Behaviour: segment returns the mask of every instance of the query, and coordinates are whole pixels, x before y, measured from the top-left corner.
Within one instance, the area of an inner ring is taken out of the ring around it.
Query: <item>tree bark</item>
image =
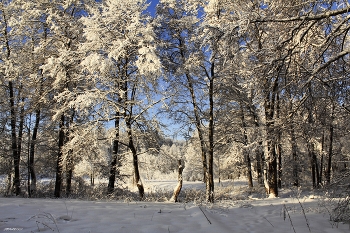
[[[281,140],[282,134],[280,129],[275,129],[275,131],[277,139],[276,146],[275,151],[276,149],[277,163],[277,173],[278,177],[277,180],[277,184],[278,188],[282,188],[282,147]],[[280,117],[280,110],[281,112],[280,105],[280,98],[278,93],[277,95],[277,105],[276,118],[279,119]]]
[[[278,177],[277,160],[276,148],[277,142],[276,137],[278,136],[276,132],[274,121],[275,117],[274,112],[275,114],[276,95],[278,84],[278,78],[276,78],[273,83],[272,91],[268,91],[265,97],[264,108],[265,108],[266,130],[266,148],[267,156],[266,161],[265,186],[267,194],[274,197],[278,197],[278,186],[277,177]]]
[[[314,146],[312,142],[309,142],[308,145],[308,151],[311,167],[311,172],[312,182],[313,188],[316,188],[317,184],[316,186],[316,172],[315,159],[314,161],[315,157]]]
[[[35,112],[35,122],[33,130],[32,138],[30,144],[30,148],[29,165],[30,183],[30,190],[29,188],[30,195],[34,194],[36,190],[36,180],[37,182],[34,164],[35,152],[35,147],[37,138],[37,134],[39,126],[40,120],[40,116],[41,112],[38,108]]]
[[[67,154],[66,157],[66,197],[69,197],[71,193],[72,184],[73,172],[74,167],[72,155],[74,150],[70,149]],[[66,129],[67,131],[65,137],[65,143],[67,143],[70,139],[71,141],[71,134],[69,130],[70,126],[73,122],[74,120],[75,110],[73,109],[68,122],[68,120],[67,119],[66,125]]]
[[[134,181],[138,188],[140,199],[143,199],[144,197],[144,189],[140,176],[138,164],[138,158],[137,151],[134,144],[133,139],[131,124],[130,120],[129,118],[126,122],[126,125],[128,130],[128,134],[129,144],[128,144],[130,151],[131,149],[133,159],[134,177]]]
[[[62,170],[63,163],[62,165],[63,153],[63,148],[64,144],[65,136],[64,128],[65,118],[64,114],[62,114],[59,124],[59,135],[58,148],[58,152],[56,166],[56,177],[55,186],[54,195],[56,198],[60,198],[62,183]]]
[[[12,147],[12,151],[14,166],[14,184],[15,192],[16,196],[20,194],[20,173],[19,166],[20,160],[18,150],[17,140],[16,125],[16,117],[15,108],[14,95],[14,91],[13,82],[9,81],[10,104],[11,111],[10,109],[11,117],[10,123],[11,127],[11,133]]]
[[[333,150],[333,146],[334,128],[333,124],[334,116],[334,108],[335,108],[334,104],[332,105],[331,120],[329,128],[329,144],[328,157],[328,161],[326,175],[326,180],[328,184],[330,184],[331,178],[331,168],[332,162]]]
[[[212,63],[211,68],[211,76],[209,79],[209,129],[208,136],[209,140],[208,157],[208,168],[207,172],[206,189],[206,198],[207,202],[214,203],[214,177],[213,168],[214,146],[214,63]]]
[[[203,182],[206,182],[207,170],[207,160],[206,147],[204,139],[204,137],[201,126],[201,121],[200,119],[198,106],[195,95],[192,80],[189,74],[186,74],[188,85],[191,96],[195,119],[195,123],[197,130],[200,143],[201,150],[201,154],[203,169]]]
[[[299,187],[299,171],[298,160],[297,147],[295,133],[293,125],[291,125],[291,140],[292,152],[293,170],[293,186]]]
[[[264,158],[264,153],[262,148],[262,142],[260,142],[259,145],[258,149],[256,153],[256,161],[257,173],[258,183],[260,184],[264,184],[263,170]]]
[[[172,196],[170,200],[175,201],[173,202],[178,202],[178,197],[181,191],[183,182],[183,178],[182,173],[185,166],[184,161],[180,159],[178,161],[178,183],[175,189],[174,190],[173,196]]]
[[[251,161],[249,153],[247,150],[248,143],[247,126],[246,121],[245,123],[245,118],[243,108],[243,104],[241,100],[240,102],[241,121],[241,122],[243,130],[243,154],[246,162],[247,170],[248,185],[251,189],[253,186],[253,182],[251,165]]]
[[[19,170],[20,160],[22,149],[23,134],[24,122],[24,106],[22,106],[21,109],[19,119],[19,123],[18,136],[17,141],[18,139],[17,146],[17,159],[18,157],[17,166],[17,170],[15,166],[15,178],[16,176],[16,172],[19,181],[19,185],[20,185],[20,172]],[[20,188],[21,187],[16,187],[16,185],[15,184],[16,190],[16,195],[19,195],[21,191]],[[22,101],[24,101],[24,98],[22,98]],[[16,189],[19,188],[19,190]]]
[[[119,132],[120,118],[120,114],[118,110],[115,115],[116,116],[115,123],[115,129],[116,131],[115,138],[113,141],[113,145],[112,158],[110,166],[109,177],[108,190],[108,194],[112,194],[114,192],[114,188],[116,176],[118,159],[119,141]]]
[[[131,99],[130,107],[129,111],[126,110],[124,114],[125,122],[127,130],[128,140],[128,146],[132,153],[133,160],[134,176],[134,181],[138,188],[139,194],[141,201],[144,197],[144,188],[140,177],[137,151],[135,146],[134,143],[132,129],[132,121],[133,107],[133,103],[131,102],[135,101],[136,85],[135,83],[134,85],[131,89],[131,94],[130,101]],[[127,96],[127,92],[128,88],[127,81],[125,81],[124,85],[125,96]],[[129,112],[129,114],[126,113]]]

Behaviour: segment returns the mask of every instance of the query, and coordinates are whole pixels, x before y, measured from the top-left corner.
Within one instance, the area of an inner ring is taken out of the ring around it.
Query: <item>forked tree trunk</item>
[[[183,178],[182,173],[185,166],[185,164],[183,160],[179,159],[178,162],[178,183],[175,189],[173,195],[170,200],[176,202],[178,202],[178,197],[181,191],[183,182]]]

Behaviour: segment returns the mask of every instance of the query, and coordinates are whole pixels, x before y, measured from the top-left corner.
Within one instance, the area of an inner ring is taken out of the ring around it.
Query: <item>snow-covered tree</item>
[[[59,97],[67,101],[66,107],[73,107],[82,114],[88,114],[92,120],[87,123],[92,130],[95,123],[114,121],[113,156],[110,163],[109,192],[113,192],[120,144],[127,146],[132,151],[135,181],[139,188],[140,196],[144,195],[143,187],[140,177],[137,159],[137,149],[135,135],[138,123],[144,116],[145,112],[158,101],[152,99],[152,88],[157,85],[157,78],[161,67],[157,57],[155,49],[153,28],[149,21],[150,20],[143,12],[146,6],[146,2],[124,1],[107,1],[97,2],[88,8],[89,16],[81,19],[84,26],[84,37],[86,41],[80,47],[80,51],[86,55],[81,61],[82,72],[79,78],[90,85],[78,93],[74,92],[65,93]],[[125,142],[121,138],[121,127],[128,136]]]

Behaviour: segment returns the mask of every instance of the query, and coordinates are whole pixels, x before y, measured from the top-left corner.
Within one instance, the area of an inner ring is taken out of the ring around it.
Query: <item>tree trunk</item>
[[[67,155],[66,162],[66,197],[68,198],[71,194],[72,183],[73,173],[73,167],[72,155],[72,151],[70,150]]]
[[[257,175],[258,183],[260,184],[264,184],[263,172],[264,154],[262,147],[262,142],[260,142],[259,145],[259,147],[256,153],[256,159]]]
[[[138,164],[138,157],[136,148],[133,141],[132,129],[131,124],[131,120],[129,116],[129,119],[127,119],[126,123],[129,142],[128,146],[132,153],[133,159],[134,177],[134,181],[138,188],[139,194],[141,201],[144,197],[144,189],[140,176]]]
[[[110,166],[109,177],[108,190],[108,194],[112,194],[114,191],[114,187],[116,176],[118,159],[119,141],[119,134],[120,114],[118,111],[116,114],[115,124],[115,128],[116,132],[115,138],[113,141],[113,145],[112,158]]]
[[[333,145],[334,129],[333,125],[334,115],[334,111],[335,107],[333,103],[332,107],[331,118],[331,120],[329,128],[329,143],[328,158],[328,162],[326,174],[326,180],[328,184],[330,184],[331,178],[331,167],[332,163],[333,149]]]
[[[15,192],[16,196],[20,194],[20,172],[19,167],[20,159],[18,151],[17,139],[16,128],[16,117],[15,108],[14,95],[14,91],[13,82],[9,81],[10,104],[10,108],[11,118],[10,122],[11,128],[12,152],[14,165],[14,184]]]
[[[193,85],[191,77],[189,74],[186,74],[189,90],[191,95],[192,103],[193,108],[195,117],[195,123],[198,134],[199,140],[200,141],[201,153],[203,169],[203,182],[206,182],[207,168],[207,158],[205,142],[204,137],[201,126],[201,121],[200,119],[198,105],[196,99]]]
[[[29,191],[31,196],[36,190],[36,180],[37,182],[36,176],[34,164],[35,152],[35,147],[37,138],[37,134],[39,126],[40,120],[40,116],[41,112],[39,108],[38,110],[35,111],[36,118],[35,120],[35,124],[33,130],[32,138],[30,144],[30,149],[29,164],[30,182],[30,187]]]
[[[91,174],[90,175],[90,185],[93,186],[94,186],[94,177],[95,176],[94,172],[95,174],[94,169],[93,167]]]
[[[174,190],[173,196],[172,196],[170,200],[175,201],[173,202],[178,202],[178,197],[180,193],[182,188],[183,180],[182,173],[185,166],[184,161],[180,159],[178,161],[178,183],[175,189]]]
[[[63,148],[64,144],[65,136],[64,128],[65,118],[64,114],[62,114],[59,124],[59,135],[58,148],[58,152],[56,166],[56,177],[55,186],[54,195],[56,198],[60,198],[62,183],[62,169],[63,163],[62,165],[63,153]]]
[[[275,144],[270,140],[269,139],[267,143],[268,156],[266,162],[267,169],[266,173],[267,177],[265,178],[267,182],[266,183],[267,187],[266,188],[267,194],[268,194],[273,197],[278,197],[278,191],[277,172],[277,157],[275,148]]]
[[[206,190],[206,198],[207,202],[214,203],[214,179],[213,168],[214,146],[214,63],[212,63],[211,70],[211,76],[209,79],[209,129],[208,136],[209,140],[208,157],[208,167],[207,171]]]
[[[69,197],[71,193],[73,173],[74,166],[72,157],[73,151],[71,148],[68,152],[68,153],[66,156],[66,197]],[[71,141],[71,134],[69,130],[70,129],[70,125],[72,124],[74,120],[75,110],[73,109],[68,122],[68,120],[67,119],[66,126],[66,130],[67,130],[65,138],[65,145],[70,139]]]
[[[18,133],[17,152],[18,163],[17,166],[18,166],[17,169],[15,168],[15,178],[16,176],[16,172],[19,180],[19,186],[20,184],[20,175],[19,166],[22,149],[23,134],[24,122],[24,106],[21,107],[20,116]],[[19,195],[21,191],[20,188],[21,187],[17,187],[19,188],[18,192],[15,184],[16,190],[16,195]],[[22,101],[24,101],[23,98]],[[16,171],[17,170],[17,173]]]
[[[276,99],[276,92],[278,84],[277,77],[274,82],[273,90],[266,95],[265,100],[264,106],[265,110],[266,128],[266,135],[265,140],[266,152],[267,156],[266,159],[265,186],[267,194],[273,197],[278,197],[278,184],[277,179],[278,175],[277,162],[277,158],[276,149],[277,141],[276,139],[277,135],[274,123],[274,118]]]
[[[258,184],[264,184],[263,170],[265,157],[263,147],[263,142],[261,141],[259,141],[259,145],[256,151],[255,157],[256,159],[256,166],[257,174]],[[253,105],[253,101],[251,97],[249,100],[249,104],[248,106],[254,120],[254,124],[255,128],[259,130],[260,126],[258,119],[258,116],[256,112],[255,106]]]
[[[7,185],[6,192],[6,196],[12,195],[13,182],[12,181],[12,173],[10,168],[7,174]]]
[[[313,160],[315,164],[315,168],[316,184],[316,188],[318,188],[320,184],[319,173],[319,169],[318,162],[317,158],[316,153],[313,153]]]
[[[279,141],[276,148],[277,152],[278,162],[278,169],[277,167],[278,173],[278,188],[282,188],[282,147]]]
[[[275,149],[276,151],[276,155],[278,160],[277,167],[277,173],[278,177],[277,180],[277,184],[278,188],[282,188],[282,151],[281,138],[282,134],[280,129],[275,129],[275,131],[277,139],[277,144]],[[279,120],[280,116],[280,98],[278,93],[277,96],[277,107],[276,116]]]
[[[293,125],[291,127],[291,140],[292,152],[293,170],[293,186],[299,187],[299,170],[298,161],[297,146],[296,142],[295,133]]]
[[[319,172],[318,176],[319,174],[319,181],[322,186],[323,182],[323,176],[324,166],[324,162],[325,146],[325,135],[323,130],[322,136],[322,140],[321,144],[322,143],[321,147],[322,147],[321,152],[320,167]]]
[[[278,191],[277,172],[278,174],[277,165],[276,142],[275,136],[274,121],[274,112],[275,98],[273,93],[271,98],[269,94],[266,98],[264,106],[265,106],[266,130],[265,142],[266,154],[267,154],[266,161],[266,167],[264,179],[265,179],[265,185],[266,193],[274,197],[278,197]]]
[[[243,130],[243,155],[245,159],[247,168],[247,175],[248,181],[248,185],[251,189],[253,186],[253,182],[251,165],[251,161],[249,153],[247,150],[248,143],[247,126],[246,121],[245,123],[245,118],[243,108],[243,104],[241,100],[240,102],[241,121],[241,122]]]
[[[312,182],[313,188],[316,188],[317,184],[316,186],[316,168],[314,158],[315,158],[314,153],[314,147],[313,143],[309,142],[308,145],[308,151],[311,167],[311,172]]]

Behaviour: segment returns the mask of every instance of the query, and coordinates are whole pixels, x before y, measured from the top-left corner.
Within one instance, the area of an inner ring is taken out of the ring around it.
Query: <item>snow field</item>
[[[238,181],[235,189],[229,189],[230,181],[222,185],[233,193],[236,189],[237,195],[231,197],[241,197],[218,201],[214,204],[205,204],[193,201],[188,203],[117,201],[91,201],[68,199],[38,199],[16,198],[0,198],[0,231],[37,232],[65,232],[69,233],[84,232],[88,233],[99,232],[142,233],[193,232],[215,233],[238,232],[263,233],[269,232],[284,233],[292,232],[303,233],[307,232],[328,233],[349,232],[349,224],[331,222],[327,210],[322,204],[325,200],[320,196],[305,195],[298,198],[292,197],[286,192],[279,198],[257,198],[253,195],[247,196],[238,193],[241,189]],[[176,181],[148,182],[148,187],[170,189],[176,186]],[[201,188],[201,182],[185,183],[184,189],[195,188]]]

